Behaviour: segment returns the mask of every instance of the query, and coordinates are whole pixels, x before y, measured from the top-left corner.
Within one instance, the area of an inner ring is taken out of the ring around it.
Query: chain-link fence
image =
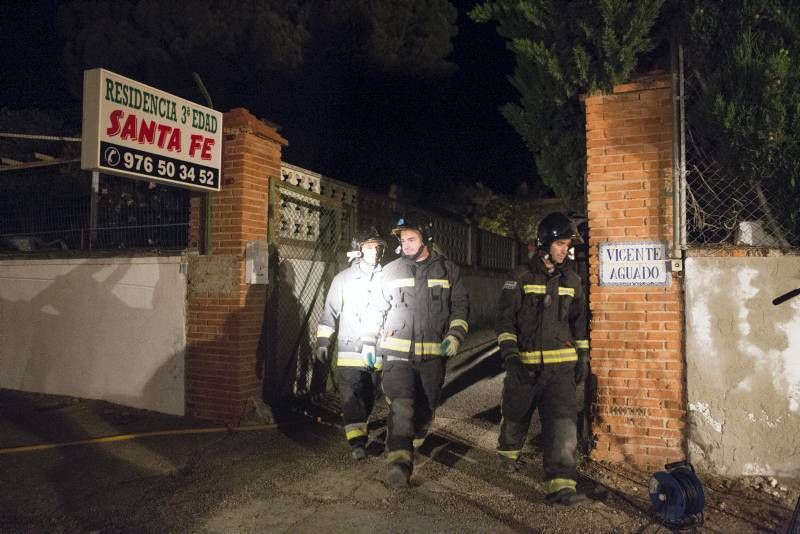
[[[272,268],[274,273],[269,301],[273,346],[269,356],[278,360],[274,367],[280,372],[281,396],[303,397],[312,392],[318,392],[311,380],[327,379],[314,372],[312,355],[316,340],[316,329],[322,312],[327,290],[334,276],[347,265],[345,252],[348,248],[348,240],[353,233],[354,207],[319,194],[320,176],[293,168],[283,168],[282,180],[272,180],[270,186],[269,241],[273,254]]]
[[[749,246],[787,248],[800,246],[800,215],[797,208],[797,195],[787,193],[783,183],[791,178],[763,167],[755,171],[734,170],[758,167],[745,150],[732,155],[730,143],[720,132],[720,128],[712,126],[719,118],[712,118],[713,100],[707,78],[691,64],[691,54],[687,53],[685,62],[681,61],[678,74],[683,77],[685,118],[683,122],[685,150],[686,201],[686,244],[690,247],[708,247],[719,248]]]
[[[92,173],[81,170],[77,161],[34,167],[5,167],[0,174],[0,188],[4,192],[0,197],[0,253],[9,254],[55,251],[116,250],[127,249],[180,250],[186,248],[189,225],[189,192],[184,189],[100,174],[93,183]]]

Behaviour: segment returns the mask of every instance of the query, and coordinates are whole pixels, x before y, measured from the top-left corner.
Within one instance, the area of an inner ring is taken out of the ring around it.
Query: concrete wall
[[[180,415],[184,414],[184,362],[186,307],[186,278],[181,272],[181,257],[119,258],[16,260],[0,262],[0,387],[19,390],[107,400],[130,406]]]
[[[686,304],[686,347],[689,418],[688,437],[691,462],[721,474],[738,475],[764,474],[800,477],[800,333],[800,297],[777,306],[770,304],[773,298],[800,285],[800,257],[694,257],[687,259],[685,278]]]

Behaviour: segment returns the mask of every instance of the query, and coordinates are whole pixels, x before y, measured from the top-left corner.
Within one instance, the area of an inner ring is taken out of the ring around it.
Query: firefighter
[[[347,254],[352,264],[334,277],[326,297],[324,308],[317,330],[316,361],[328,369],[331,363],[331,339],[335,332],[338,341],[337,368],[343,413],[343,421],[347,440],[351,448],[351,456],[359,461],[366,458],[366,447],[368,439],[367,422],[374,404],[379,369],[376,369],[375,342],[363,343],[366,309],[371,297],[371,293],[377,287],[382,269],[380,263],[387,243],[373,226],[358,233],[352,241],[352,251]]]
[[[496,329],[501,354],[506,370],[502,395],[502,419],[497,451],[509,472],[518,469],[520,455],[534,410],[539,409],[544,451],[543,464],[546,482],[545,501],[571,506],[587,499],[576,491],[577,407],[575,387],[586,379],[588,372],[588,348],[583,285],[568,256],[572,244],[582,242],[572,221],[563,213],[550,213],[538,224],[536,246],[527,263],[514,270],[504,284],[499,301]]]
[[[401,257],[386,265],[379,290],[374,301],[375,323],[382,326],[378,352],[383,361],[382,386],[390,406],[387,427],[387,483],[396,488],[409,488],[413,465],[413,449],[422,446],[439,402],[445,374],[446,359],[456,354],[468,331],[468,296],[461,277],[460,269],[450,260],[433,250],[432,225],[422,218],[412,219],[401,218],[391,233],[399,240]]]

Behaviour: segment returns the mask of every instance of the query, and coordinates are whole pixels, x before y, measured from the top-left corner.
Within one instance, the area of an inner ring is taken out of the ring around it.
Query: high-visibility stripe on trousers
[[[369,416],[373,408],[377,384],[378,374],[373,371],[355,367],[340,367],[338,371],[340,392],[342,404],[343,420],[346,438],[351,447],[366,446],[368,439],[367,425]]]
[[[504,385],[502,399],[502,419],[497,453],[515,461],[523,447],[533,413],[538,409],[541,423],[544,453],[543,464],[548,491],[554,492],[569,486],[574,489],[577,441],[576,413],[577,415],[576,388],[574,380],[574,363],[560,363],[543,366],[537,375],[532,375],[526,383],[516,385],[509,385],[507,379]]]

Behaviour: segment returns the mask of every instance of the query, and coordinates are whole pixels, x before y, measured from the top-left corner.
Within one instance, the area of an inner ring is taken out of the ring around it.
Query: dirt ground
[[[382,456],[386,406],[380,401],[370,424],[370,458],[358,463],[351,460],[338,417],[316,409],[278,425],[237,429],[209,428],[209,423],[94,401],[0,390],[0,481],[6,490],[0,493],[0,532],[537,532],[669,532],[651,518],[648,493],[649,474],[623,466],[583,461],[581,486],[593,499],[573,509],[543,504],[541,457],[534,427],[522,470],[510,476],[498,468],[495,448],[499,418],[498,398],[502,375],[492,353],[473,355],[470,361],[455,362],[444,389],[444,400],[431,435],[416,453],[412,490],[393,490],[384,483],[386,464]],[[700,473],[707,499],[705,521],[697,532],[782,532],[800,492],[800,482],[762,477],[722,478]],[[167,432],[128,440],[13,452],[13,447],[155,431]]]

